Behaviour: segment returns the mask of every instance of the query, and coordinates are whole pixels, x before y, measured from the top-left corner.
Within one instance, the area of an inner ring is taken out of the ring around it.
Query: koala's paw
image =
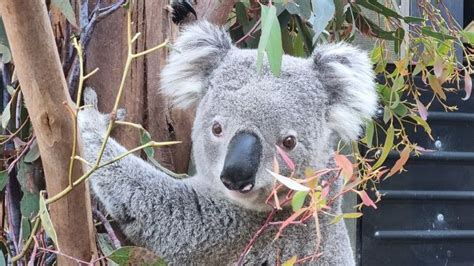
[[[101,133],[105,133],[108,126],[110,120],[109,115],[100,113],[97,108],[98,102],[97,93],[91,88],[87,87],[84,91],[84,100],[85,106],[79,111],[78,116],[78,124],[80,129],[83,134],[88,132]]]
[[[93,89],[90,87],[86,87],[83,94],[84,101],[85,105],[90,105],[97,110],[98,108],[98,99],[97,94],[94,89]]]
[[[180,24],[187,23],[193,21],[197,19],[197,15],[193,7],[192,6],[191,0],[175,0],[171,2],[172,21],[176,24]]]

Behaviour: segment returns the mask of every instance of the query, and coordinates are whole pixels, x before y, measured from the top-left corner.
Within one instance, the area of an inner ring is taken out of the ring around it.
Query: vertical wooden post
[[[4,22],[21,88],[39,146],[46,180],[47,190],[49,196],[57,194],[68,186],[69,159],[72,153],[73,141],[73,121],[64,103],[74,106],[69,96],[47,11],[45,1],[32,1],[2,0],[0,4],[0,13]],[[75,188],[70,194],[50,206],[53,224],[57,233],[59,249],[63,253],[82,260],[89,261],[95,246],[90,207],[90,199],[84,184]],[[73,261],[59,255],[57,265],[76,265]],[[73,180],[82,174],[81,164],[77,163],[73,171]]]

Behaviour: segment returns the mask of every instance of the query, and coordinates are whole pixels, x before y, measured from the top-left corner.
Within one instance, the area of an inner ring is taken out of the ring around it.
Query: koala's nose
[[[237,190],[243,193],[251,191],[255,184],[255,176],[259,166],[262,150],[262,146],[260,140],[255,134],[246,132],[240,132],[233,137],[229,144],[222,172],[220,178],[224,185],[230,190]]]

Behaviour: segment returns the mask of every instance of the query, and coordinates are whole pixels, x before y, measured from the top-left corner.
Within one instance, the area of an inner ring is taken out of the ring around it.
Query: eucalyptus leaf
[[[355,2],[359,5],[376,12],[376,13],[381,14],[387,17],[393,17],[398,19],[402,19],[403,17],[395,11],[389,8],[382,4],[377,0],[358,0]]]
[[[393,146],[394,140],[394,128],[392,124],[391,124],[387,130],[386,138],[385,141],[384,145],[382,149],[382,152],[376,163],[373,165],[373,169],[375,169],[381,166],[385,161],[387,157]]]
[[[37,141],[35,139],[31,145],[28,152],[27,153],[24,158],[24,162],[29,163],[31,163],[35,161],[40,157],[40,153]]]
[[[269,7],[262,5],[261,8],[262,32],[259,43],[258,47],[257,56],[257,69],[260,74],[262,69],[263,63],[263,59],[264,53],[266,50],[269,65],[274,75],[279,76],[281,71],[281,62],[283,54],[280,26],[276,14],[276,9],[273,5]]]
[[[293,211],[297,211],[302,208],[303,205],[308,194],[308,191],[297,191],[294,195],[292,199],[291,204]]]
[[[333,0],[312,0],[311,2],[312,6],[313,14],[309,20],[310,23],[312,24],[314,33],[313,40],[316,40],[325,29],[327,26],[330,20],[334,17],[336,9],[335,10],[335,5]]]
[[[5,107],[3,111],[1,116],[2,128],[6,129],[10,120],[11,116],[11,101],[9,101]]]
[[[125,246],[117,249],[112,252],[107,258],[112,261],[120,265],[146,265],[163,266],[168,264],[152,252],[144,248],[138,247],[129,246]]]
[[[69,0],[51,0],[51,4],[57,7],[66,18],[71,24],[77,27],[76,18],[74,12],[74,11]]]
[[[58,246],[58,244],[57,235],[52,223],[45,201],[44,195],[45,191],[40,192],[39,209],[39,214],[41,221],[41,223],[47,235],[52,239],[56,246]]]
[[[6,170],[4,170],[0,172],[0,191],[4,189],[8,181],[8,171]]]
[[[20,206],[21,212],[23,216],[31,219],[34,216],[38,213],[39,207],[39,195],[37,194],[26,191],[23,191],[23,196],[20,202]]]
[[[140,137],[140,141],[141,145],[143,145],[149,143],[151,140],[152,142],[151,136],[149,132],[143,129],[139,132],[141,132]],[[155,152],[153,147],[146,147],[144,150],[144,151],[148,158],[154,158]]]
[[[444,41],[448,39],[452,40],[456,40],[456,37],[445,34],[440,32],[436,32],[432,31],[429,27],[422,27],[422,29],[421,30],[424,35],[427,35],[437,39],[441,41]]]

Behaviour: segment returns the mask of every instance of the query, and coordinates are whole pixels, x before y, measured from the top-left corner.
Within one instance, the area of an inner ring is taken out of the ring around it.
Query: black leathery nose
[[[260,163],[260,159],[262,152],[262,146],[260,140],[255,134],[247,132],[240,132],[235,135],[230,142],[228,148],[222,172],[220,177],[224,185],[230,190],[237,190],[243,193],[246,193],[252,190],[255,184],[255,177]]]

